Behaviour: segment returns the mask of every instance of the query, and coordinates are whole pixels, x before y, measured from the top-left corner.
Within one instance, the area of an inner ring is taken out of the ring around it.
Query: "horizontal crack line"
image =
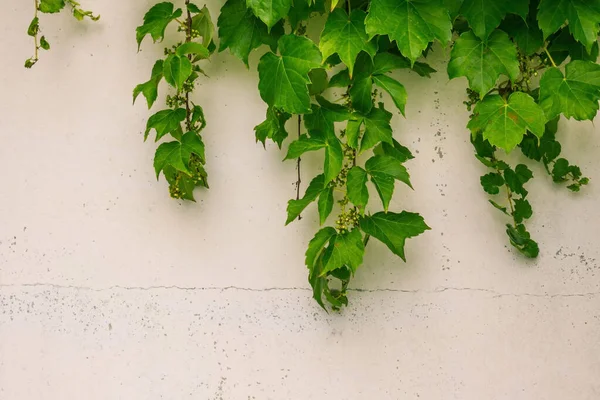
[[[39,288],[66,289],[98,292],[102,292],[116,290],[138,290],[142,291],[159,290],[207,291],[243,291],[254,292],[299,291],[311,291],[311,288],[297,287],[275,287],[259,288],[232,286],[214,287],[187,287],[174,285],[168,286],[127,286],[117,285],[101,288],[96,288],[88,286],[64,285],[44,283],[27,283],[23,284],[0,284],[0,288],[26,288],[30,287]],[[572,293],[503,293],[495,290],[482,288],[460,287],[439,287],[433,290],[381,288],[374,289],[356,288],[349,288],[348,291],[364,293],[375,293],[384,292],[414,294],[435,294],[453,291],[478,292],[490,294],[493,298],[508,297],[528,297],[545,298],[568,297],[587,297],[600,296],[600,292]]]

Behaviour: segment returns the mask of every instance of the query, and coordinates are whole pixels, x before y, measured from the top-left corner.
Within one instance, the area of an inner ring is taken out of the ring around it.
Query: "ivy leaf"
[[[524,19],[526,18],[529,10],[528,1],[518,0],[490,1],[488,0],[464,0],[460,12],[467,20],[474,33],[481,39],[484,40],[496,29],[507,14],[511,13],[519,15]]]
[[[532,97],[522,92],[514,92],[507,101],[498,95],[488,95],[474,108],[475,115],[468,124],[468,128],[473,132],[483,132],[483,138],[488,140],[490,144],[502,148],[508,153],[519,144],[528,130],[540,138],[544,133],[546,120],[542,108],[536,104]]]
[[[323,225],[332,211],[333,208],[334,198],[333,192],[335,187],[331,186],[321,192],[318,201],[318,210],[320,218],[320,224]]]
[[[344,69],[333,75],[329,81],[329,87],[346,87],[351,85],[351,80],[350,78],[348,69]]]
[[[338,233],[334,228],[330,227],[325,227],[316,233],[309,243],[308,248],[305,254],[305,263],[311,272],[315,265],[315,263],[320,256],[325,246],[330,239]]]
[[[514,15],[507,16],[500,27],[500,29],[508,33],[516,42],[518,46],[526,55],[530,56],[536,53],[543,46],[544,42],[543,34],[539,27],[535,18],[536,12],[535,7],[530,13],[527,19],[525,20],[518,16]],[[531,8],[535,3],[536,2],[531,2]]]
[[[527,231],[524,225],[519,224],[515,227],[509,224],[507,226],[507,234],[512,245],[520,251],[524,255],[530,258],[534,258],[538,256],[539,252],[539,247],[537,243],[530,238],[530,234]]]
[[[415,237],[430,229],[419,214],[404,211],[400,213],[387,212],[389,213],[380,212],[368,217],[362,218],[360,222],[360,228],[366,233],[386,244],[391,251],[406,261],[404,250],[405,242],[407,238]]]
[[[412,188],[412,185],[410,181],[410,176],[407,170],[397,158],[386,155],[376,155],[367,160],[365,166],[366,170],[370,176],[383,175],[387,175],[406,184],[407,185]]]
[[[285,126],[286,121],[290,119],[291,115],[284,112],[280,112],[273,108],[269,107],[266,114],[266,120],[254,128],[257,142],[261,142],[265,146],[266,138],[272,139],[281,148],[283,140],[288,136]]]
[[[465,32],[456,40],[448,67],[448,76],[452,79],[462,76],[467,77],[470,87],[482,96],[495,86],[497,81],[501,74],[505,74],[513,80],[517,79],[520,73],[516,47],[510,40],[506,33],[496,30],[489,37],[486,42],[476,37],[472,31]]]
[[[250,52],[264,44],[269,45],[273,50],[276,49],[277,40],[283,33],[283,26],[278,24],[269,32],[266,25],[253,14],[252,10],[246,8],[246,0],[228,0],[221,9],[217,23],[219,30],[220,43],[219,52],[228,48],[232,54],[242,60],[248,68],[248,59]]]
[[[39,11],[43,13],[56,13],[61,11],[65,6],[65,1],[63,0],[40,0],[38,8]]]
[[[313,104],[311,106],[311,113],[304,116],[304,123],[306,128],[311,135],[316,134],[328,136],[335,133],[334,127],[335,129],[334,123],[348,120],[351,116],[349,110],[344,106],[329,102],[321,96],[316,96],[316,99],[319,105]]]
[[[355,119],[349,119],[347,123],[345,132],[347,140],[347,144],[350,148],[354,149],[358,149],[358,143],[359,137],[361,133],[361,127],[364,122],[364,118],[363,117]]]
[[[182,89],[184,82],[188,79],[192,72],[192,65],[190,60],[186,56],[181,57],[175,54],[170,54],[165,60],[163,66],[163,74],[166,81],[171,85],[179,89]]]
[[[352,85],[349,91],[350,98],[352,102],[352,106],[359,112],[363,114],[368,114],[373,107],[372,91],[373,81],[372,77],[373,69],[373,62],[367,53],[361,52],[358,57],[356,63],[356,73],[352,81]]]
[[[191,154],[196,154],[203,162],[205,159],[205,148],[199,136],[194,132],[188,132],[182,136],[182,142],[177,141],[169,142],[161,144],[157,149],[155,156],[154,163],[157,178],[162,170],[167,166],[169,166],[177,170],[185,173],[191,175],[188,166]]]
[[[186,110],[182,108],[177,109],[169,109],[160,111],[151,116],[148,120],[144,137],[144,140],[146,140],[152,128],[156,130],[156,142],[165,135],[170,134],[181,135],[181,122],[185,120],[186,116]]]
[[[540,27],[544,34],[544,39],[560,29],[562,25],[568,21],[568,27],[575,39],[584,44],[589,52],[597,40],[600,24],[600,3],[595,0],[540,0],[539,9],[537,16]]]
[[[287,15],[292,5],[292,0],[246,0],[248,9],[252,9],[255,15],[266,24],[269,30],[280,20]]]
[[[308,87],[310,81],[308,74],[311,69],[320,67],[321,55],[317,47],[309,38],[293,35],[285,35],[280,38],[278,42],[280,57],[270,52],[264,55],[261,59],[258,66],[259,78],[259,89],[262,99],[268,104],[290,113],[295,114],[310,113],[311,109]]]
[[[354,10],[348,15],[345,10],[338,8],[329,15],[321,36],[319,45],[323,58],[327,58],[333,54],[338,54],[343,63],[348,67],[350,77],[353,75],[354,65],[358,55],[363,50],[373,58],[377,50],[375,42],[370,42],[365,29],[364,21],[367,14],[361,10]]]
[[[382,89],[386,91],[391,97],[394,103],[400,112],[405,116],[405,107],[407,100],[407,93],[405,87],[399,82],[392,78],[385,75],[374,75],[373,78],[374,83]]]
[[[298,158],[303,154],[307,152],[314,151],[327,147],[328,145],[325,141],[318,138],[310,138],[306,135],[302,134],[298,140],[294,141],[289,145],[288,152],[284,160],[294,159]]]
[[[348,199],[359,209],[361,214],[364,214],[365,208],[368,203],[369,197],[368,189],[366,183],[368,179],[367,171],[358,166],[354,166],[348,171],[347,180],[347,191]]]
[[[488,173],[480,178],[480,182],[485,192],[494,195],[500,193],[500,187],[504,185],[504,179],[501,174],[497,173]]]
[[[532,172],[527,166],[523,164],[518,164],[514,170],[508,168],[504,170],[504,179],[509,188],[515,193],[521,195],[523,199],[528,195],[528,191],[524,188],[524,184],[528,182],[533,176]]]
[[[328,76],[327,71],[323,68],[318,68],[310,71],[309,74],[309,78],[311,82],[309,85],[309,94],[312,96],[320,95],[322,93],[329,87]]]
[[[381,143],[375,150],[374,148],[374,153],[380,155],[386,155],[394,157],[402,163],[415,158],[412,154],[409,149],[403,146],[394,139],[392,139],[393,145],[385,142]]]
[[[169,2],[163,2],[155,5],[145,14],[143,24],[136,29],[136,37],[138,46],[138,50],[144,38],[148,35],[150,35],[155,43],[163,40],[166,27],[174,20],[178,18],[182,15],[182,10],[177,8],[174,12],[174,5]]]
[[[136,100],[140,93],[142,93],[146,99],[149,110],[156,100],[158,95],[158,86],[163,77],[163,60],[157,60],[153,67],[151,76],[150,80],[142,84],[137,85],[134,89],[133,94],[133,99],[134,105]]]
[[[189,54],[193,54],[197,56],[197,58],[202,59],[207,59],[210,55],[210,51],[206,47],[199,43],[191,42],[185,42],[179,46],[176,50],[176,54],[181,57]]]
[[[367,173],[371,176],[371,179],[381,199],[385,211],[387,212],[394,190],[394,180],[402,181],[412,188],[410,181],[410,177],[405,167],[395,157],[384,155],[376,155],[367,160],[365,165]]]
[[[307,206],[315,200],[321,193],[325,189],[326,185],[323,174],[320,174],[313,179],[308,186],[304,195],[301,199],[297,200],[293,199],[288,202],[287,211],[288,216],[285,225],[287,225],[297,218]]]
[[[373,74],[379,75],[387,73],[397,69],[401,69],[410,68],[411,64],[410,60],[400,55],[394,54],[387,52],[382,53],[377,53],[373,60],[374,67]]]
[[[334,135],[330,135],[327,139],[327,144],[325,152],[324,172],[325,178],[325,184],[330,182],[337,177],[341,170],[342,170],[344,157],[342,148],[340,140]]]
[[[212,41],[214,36],[215,30],[210,13],[207,7],[205,6],[197,12],[197,15],[192,16],[192,29],[197,31],[202,38],[202,45],[208,48]],[[189,3],[188,7],[193,4]]]
[[[325,0],[316,0],[314,1],[295,1],[290,10],[288,14],[289,21],[291,26],[294,31],[296,30],[300,22],[308,19],[312,13],[319,13],[321,14],[325,12]]]
[[[385,109],[383,103],[380,103],[378,108],[374,108],[368,116],[364,117],[365,127],[365,132],[362,139],[361,146],[361,153],[375,146],[381,142],[386,142],[390,144],[393,144],[392,136],[393,132],[390,124],[392,116],[392,114]]]
[[[369,14],[366,19],[366,30],[370,37],[377,35],[388,35],[391,41],[396,41],[401,53],[413,62],[420,57],[431,41],[438,40],[443,43],[450,41],[451,37],[451,24],[448,13],[441,0],[371,0]]]
[[[565,117],[580,120],[593,119],[599,110],[598,102],[600,98],[600,65],[592,62],[575,60],[569,63],[565,69],[565,75],[557,68],[550,68],[545,72],[540,81],[540,91],[539,102],[549,120],[563,113]]]
[[[324,267],[321,272],[321,276],[345,266],[351,269],[354,274],[363,261],[364,251],[364,245],[360,229],[356,228],[351,231],[344,233],[339,233],[331,237],[328,245],[323,255],[323,261]]]
[[[533,211],[531,205],[528,200],[522,199],[515,199],[514,202],[514,212],[513,216],[517,223],[521,223],[525,219],[529,219],[533,215]]]

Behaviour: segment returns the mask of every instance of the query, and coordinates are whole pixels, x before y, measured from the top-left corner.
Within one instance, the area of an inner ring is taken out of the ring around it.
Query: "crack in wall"
[[[103,288],[96,288],[88,286],[64,285],[45,283],[28,283],[24,284],[0,284],[0,288],[26,288],[30,287],[39,288],[65,289],[98,292],[102,292],[116,290],[139,290],[143,291],[158,290],[210,291],[236,291],[259,292],[292,291],[311,291],[311,288],[297,287],[274,287],[258,288],[234,286],[212,287],[197,287],[193,286],[187,287],[174,285],[168,286],[129,286],[115,285]],[[439,287],[433,290],[411,289],[378,288],[374,289],[360,288],[351,288],[347,291],[366,293],[373,293],[386,292],[410,294],[435,294],[453,291],[481,292],[491,294],[492,298],[511,297],[527,297],[546,298],[569,297],[587,297],[600,296],[600,292],[570,293],[503,293],[492,289],[465,287]]]

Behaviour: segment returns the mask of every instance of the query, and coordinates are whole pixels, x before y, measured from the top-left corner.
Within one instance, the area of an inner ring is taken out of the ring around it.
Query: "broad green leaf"
[[[182,10],[178,9],[174,10],[174,5],[169,2],[164,2],[154,5],[145,15],[143,24],[136,29],[136,37],[138,46],[138,50],[143,40],[147,35],[151,35],[154,42],[161,41],[163,40],[166,27],[174,20],[178,18],[182,15]]]
[[[395,180],[393,176],[382,174],[376,174],[371,176],[371,182],[373,183],[380,198],[385,212],[388,212],[390,202],[392,198],[395,188]]]
[[[171,167],[186,174],[191,175],[189,168],[189,161],[192,154],[196,154],[204,163],[205,155],[204,145],[198,135],[194,132],[188,132],[182,136],[182,142],[176,141],[161,144],[157,149],[154,161],[154,165],[157,178],[162,170],[167,166]]]
[[[504,179],[501,174],[497,173],[488,173],[480,178],[480,182],[485,192],[494,195],[500,193],[500,187],[504,185]]]
[[[189,78],[192,72],[192,66],[191,62],[187,57],[170,54],[165,60],[163,66],[163,74],[165,79],[169,84],[178,89],[181,90],[185,81]]]
[[[192,29],[198,32],[202,39],[202,45],[208,48],[212,41],[214,36],[215,30],[210,13],[207,7],[205,5],[197,15],[193,16],[192,21]]]
[[[201,10],[196,4],[192,3],[188,3],[187,5],[187,9],[192,13],[200,13],[201,11]]]
[[[519,48],[527,55],[533,55],[541,49],[544,43],[543,34],[539,28],[535,17],[537,9],[533,8],[526,20],[516,15],[508,15],[499,28],[504,31],[515,40]],[[531,2],[530,7],[534,7],[535,2]]]
[[[293,2],[292,0],[246,0],[248,8],[252,9],[255,15],[266,24],[269,30],[280,20],[287,15]]]
[[[310,81],[308,74],[311,69],[320,67],[321,55],[317,47],[309,38],[293,35],[285,35],[280,38],[278,43],[280,56],[278,56],[270,52],[264,55],[261,59],[258,66],[259,78],[259,89],[262,99],[269,105],[293,114],[302,114],[311,112],[310,99],[308,88]]]
[[[593,44],[591,50],[588,51],[584,45],[576,40],[569,31],[567,26],[557,34],[552,36],[548,49],[553,59],[558,66],[565,61],[567,57],[571,57],[571,61],[580,60],[596,62],[598,58],[600,49],[597,42]]]
[[[351,269],[354,274],[363,261],[364,251],[364,245],[360,229],[356,228],[351,231],[344,233],[339,233],[331,237],[329,244],[325,250],[323,257],[324,268],[321,272],[321,276],[345,266]]]
[[[44,13],[56,13],[61,11],[65,6],[65,0],[40,0],[38,7],[38,10]]]
[[[407,238],[415,237],[430,229],[419,214],[404,211],[400,213],[387,212],[389,213],[380,212],[368,217],[361,219],[360,226],[363,231],[386,244],[391,251],[406,261],[404,250],[405,242]]]
[[[348,199],[359,209],[361,214],[364,214],[365,208],[368,203],[369,197],[369,193],[366,184],[368,179],[367,172],[362,168],[358,166],[354,166],[349,171],[347,177],[347,191]]]
[[[410,181],[410,176],[407,170],[398,159],[392,156],[384,155],[376,155],[367,160],[365,167],[368,174],[372,176],[378,176],[385,175],[393,177],[393,178],[402,182],[412,188],[412,185]]]
[[[372,76],[373,70],[373,62],[371,58],[367,53],[361,52],[358,57],[355,66],[355,75],[352,80],[352,85],[349,91],[350,98],[354,109],[363,114],[367,114],[373,109],[373,80]]]
[[[371,0],[369,14],[366,19],[366,30],[370,37],[377,35],[388,35],[391,41],[396,41],[401,53],[413,62],[420,57],[424,50],[428,47],[429,43],[438,40],[443,44],[451,40],[451,24],[448,13],[441,0]]]
[[[311,104],[311,113],[304,116],[304,123],[306,128],[311,135],[322,136],[324,137],[335,134],[335,122],[340,122],[348,120],[351,116],[349,110],[344,106],[330,102],[320,96],[315,96],[318,104]]]
[[[329,87],[344,87],[344,88],[351,85],[351,80],[350,78],[348,69],[343,69],[331,77],[330,81],[329,82]]]
[[[328,76],[327,71],[323,68],[319,68],[309,71],[309,78],[311,82],[308,87],[309,87],[309,94],[312,96],[320,95],[322,93],[329,87]]]
[[[378,147],[373,150],[375,154],[392,156],[398,160],[402,163],[414,158],[412,154],[409,149],[403,146],[394,139],[393,140],[393,145],[386,142],[381,143]]]
[[[27,32],[28,36],[34,37],[35,36],[39,33],[40,26],[39,25],[39,19],[38,17],[34,17],[30,23],[30,25],[28,27]]]
[[[277,40],[283,33],[283,27],[279,25],[275,26],[269,33],[266,25],[253,14],[252,10],[246,8],[246,0],[228,0],[222,8],[217,23],[219,30],[219,35],[220,41],[219,52],[229,48],[230,52],[244,62],[248,67],[248,59],[250,52],[264,44],[269,45],[272,50],[276,48]]]
[[[513,80],[517,79],[520,73],[516,47],[510,40],[506,33],[496,30],[491,34],[486,43],[476,37],[472,31],[465,32],[456,40],[448,67],[448,73],[451,80],[461,76],[467,77],[470,87],[482,96],[495,86],[497,81],[501,74],[507,75]]]
[[[380,103],[378,108],[374,108],[368,116],[364,117],[365,127],[365,131],[361,143],[361,147],[360,151],[361,153],[375,146],[381,142],[385,142],[393,144],[392,136],[393,132],[390,124],[392,116],[392,114],[385,109],[382,102]]]
[[[342,9],[340,8],[333,11],[328,18],[321,36],[319,45],[323,58],[327,58],[331,55],[337,53],[344,64],[348,67],[350,76],[352,76],[355,62],[359,53],[364,51],[373,57],[377,50],[375,43],[370,41],[365,29],[364,21],[367,14],[361,10],[353,10],[349,15]]]
[[[157,60],[153,67],[151,76],[150,80],[142,84],[138,85],[134,88],[133,95],[133,101],[134,103],[141,92],[146,99],[149,110],[156,100],[158,95],[158,86],[163,77],[163,60]]]
[[[528,0],[505,0],[501,1],[479,0],[464,0],[460,12],[467,20],[473,31],[480,39],[484,40],[496,29],[507,14],[512,13],[521,16],[524,20],[528,13]]]
[[[544,34],[544,40],[557,31],[568,21],[568,27],[575,39],[582,43],[590,51],[597,39],[600,26],[600,2],[597,0],[540,0],[539,9],[537,16],[539,25]]]
[[[191,42],[187,42],[180,45],[176,50],[176,54],[181,57],[189,54],[193,54],[197,56],[201,59],[205,59],[209,58],[210,54],[209,50],[203,45],[199,43]]]
[[[288,16],[290,25],[293,31],[297,29],[300,22],[309,19],[310,15],[314,13],[318,13],[323,14],[325,11],[325,0],[305,1],[301,1],[295,1],[289,11]]]
[[[514,92],[507,101],[498,95],[488,95],[474,108],[475,115],[468,124],[468,128],[475,132],[483,131],[483,138],[488,140],[492,144],[509,152],[519,144],[528,130],[540,138],[544,133],[546,118],[541,107],[535,103],[532,97],[522,92]]]
[[[330,186],[321,192],[318,201],[318,210],[320,218],[320,224],[323,225],[332,211],[333,207],[334,199],[333,191],[334,193],[334,187]]]
[[[330,182],[337,177],[341,170],[342,170],[344,157],[342,148],[341,143],[336,136],[330,135],[327,139],[327,145],[325,149],[325,157],[324,166],[325,184]]]
[[[291,143],[290,143],[287,154],[284,160],[300,158],[299,157],[303,154],[307,152],[314,151],[327,147],[327,143],[325,141],[318,138],[310,138],[306,135],[302,134],[304,135],[300,135],[299,139]]]
[[[325,227],[316,233],[309,243],[308,248],[305,254],[305,263],[308,268],[312,271],[315,265],[315,263],[320,256],[325,246],[330,239],[337,234],[336,230],[331,227]]]
[[[347,145],[353,149],[358,149],[359,145],[358,141],[361,133],[361,127],[364,122],[364,118],[360,118],[356,119],[349,119],[347,123],[345,132],[347,140]]]
[[[266,120],[254,128],[257,143],[259,140],[264,146],[267,138],[273,140],[281,148],[282,143],[288,135],[287,131],[285,129],[285,122],[291,118],[290,114],[284,112],[280,112],[271,107],[269,107],[266,114]]]
[[[315,200],[326,187],[326,185],[323,174],[320,174],[313,179],[310,183],[302,199],[297,200],[293,199],[288,202],[287,211],[288,216],[285,224],[287,225],[297,218],[307,206]]]
[[[545,72],[540,81],[540,89],[539,102],[549,120],[563,113],[567,118],[573,118],[577,120],[592,120],[596,115],[599,109],[598,102],[600,98],[600,65],[593,62],[576,60],[569,63],[565,69],[565,75],[557,68],[550,68]]]
[[[378,75],[387,73],[397,69],[411,68],[411,64],[410,60],[400,55],[384,52],[386,53],[377,53],[373,61],[374,67],[373,74]]]
[[[460,9],[462,5],[463,0],[443,0],[444,6],[448,9],[451,19],[454,20],[459,14]]]
[[[405,107],[407,100],[407,93],[405,87],[399,82],[392,78],[385,75],[374,75],[373,80],[376,85],[387,92],[391,97],[394,103],[400,112],[405,116]]]
[[[165,135],[169,133],[179,135],[181,134],[181,122],[185,120],[186,116],[186,110],[182,108],[170,109],[160,111],[151,116],[148,121],[144,137],[144,140],[146,140],[152,128],[156,130],[156,142]]]

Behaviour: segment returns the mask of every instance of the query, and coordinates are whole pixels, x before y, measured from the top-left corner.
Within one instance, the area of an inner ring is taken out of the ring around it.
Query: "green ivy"
[[[80,21],[84,20],[87,17],[94,21],[98,21],[100,17],[95,15],[90,11],[83,10],[78,2],[73,0],[34,0],[35,2],[34,16],[27,29],[27,34],[34,39],[34,55],[25,61],[25,68],[32,68],[39,60],[39,50],[50,50],[50,44],[44,35],[40,36],[41,31],[39,13],[57,13],[63,10],[67,5],[70,7],[73,17]]]
[[[550,179],[576,193],[589,183],[580,168],[561,156],[559,119],[592,120],[598,113],[600,97],[600,74],[598,36],[600,29],[600,0],[226,0],[217,21],[220,51],[228,50],[250,68],[249,54],[259,48],[265,53],[257,64],[259,93],[266,105],[266,119],[254,128],[257,142],[273,141],[281,149],[294,129],[284,161],[295,160],[298,169],[297,196],[288,202],[286,225],[297,219],[315,202],[321,227],[308,244],[305,261],[315,300],[324,308],[339,309],[348,303],[347,288],[362,262],[371,237],[380,241],[394,254],[406,261],[405,240],[421,235],[430,228],[418,213],[391,209],[396,182],[413,187],[406,164],[414,155],[399,142],[391,126],[394,110],[403,115],[410,93],[390,73],[405,68],[424,78],[436,72],[426,61],[435,44],[451,48],[447,72],[450,79],[465,78],[468,83],[466,106],[471,115],[467,126],[476,157],[488,171],[479,180],[492,206],[507,216],[507,240],[526,257],[537,257],[540,248],[524,224],[534,215],[526,186],[534,176],[527,164],[509,165],[504,156],[518,148],[531,162],[541,162]],[[150,116],[144,138],[154,131],[158,142],[168,135],[173,139],[158,146],[154,163],[157,176],[164,173],[173,197],[192,200],[195,186],[208,187],[204,146],[200,134],[205,125],[202,108],[191,100],[196,82],[203,74],[200,64],[215,51],[214,30],[208,10],[186,0],[184,10],[167,1],[151,7],[137,31],[138,47],[148,35],[157,43],[163,40],[167,26],[174,23],[183,36],[178,44],[165,50],[165,57],[155,63],[149,80],[135,87],[134,100],[142,93],[150,109],[158,98],[158,87],[163,78],[175,94],[167,96],[167,108]],[[43,36],[38,43],[39,23],[37,12],[58,12],[67,4],[72,5],[76,17],[93,16],[71,0],[38,0],[35,17],[28,32],[36,40],[36,54],[29,62],[30,66],[37,61],[37,50],[50,47]],[[301,196],[301,158],[307,151],[324,153],[323,171],[312,179]],[[318,37],[307,36],[309,23],[320,32]],[[391,102],[381,102],[381,92],[386,92]],[[373,188],[379,199],[370,198],[369,186]]]

